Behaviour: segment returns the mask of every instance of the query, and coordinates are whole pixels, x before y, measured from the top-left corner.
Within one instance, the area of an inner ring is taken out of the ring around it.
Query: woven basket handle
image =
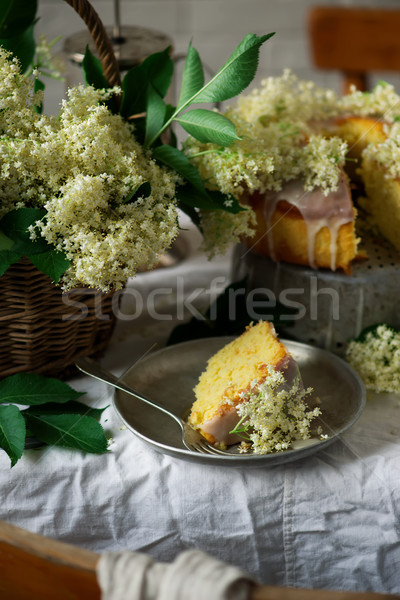
[[[111,87],[121,85],[121,82],[118,63],[114,53],[110,39],[99,16],[88,0],[65,0],[69,5],[73,7],[83,20],[87,26],[95,44],[103,69],[105,77]]]

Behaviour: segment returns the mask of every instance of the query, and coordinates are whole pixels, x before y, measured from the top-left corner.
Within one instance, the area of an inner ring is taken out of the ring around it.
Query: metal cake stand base
[[[380,323],[386,323],[396,328],[400,328],[400,253],[384,240],[371,239],[364,240],[363,247],[368,255],[368,259],[355,262],[351,274],[347,275],[340,271],[334,272],[322,269],[315,270],[311,268],[284,263],[277,263],[268,258],[258,255],[240,244],[234,249],[232,265],[232,280],[237,281],[246,276],[246,286],[248,295],[257,291],[257,297],[262,294],[271,308],[278,303],[289,310],[291,314],[282,315],[279,325],[280,332],[294,340],[318,346],[343,356],[348,341],[357,337],[364,328]],[[255,320],[258,311],[253,306]],[[253,309],[249,300],[248,308]]]

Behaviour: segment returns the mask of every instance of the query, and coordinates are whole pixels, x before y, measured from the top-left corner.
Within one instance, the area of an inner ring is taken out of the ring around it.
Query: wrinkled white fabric
[[[102,595],[102,600],[202,600],[210,598],[214,600],[248,600],[254,580],[240,569],[227,565],[203,552],[196,550],[190,550],[182,553],[170,564],[156,562],[148,556],[141,553],[125,551],[103,553],[97,565],[97,576]]]
[[[129,550],[142,552],[156,560],[168,563],[185,550],[198,548],[229,564],[240,567],[264,584],[287,586],[400,593],[400,397],[389,394],[371,396],[359,421],[336,442],[314,455],[292,463],[260,468],[227,468],[183,461],[155,452],[123,426],[111,407],[103,412],[102,423],[112,440],[109,453],[102,455],[90,455],[66,449],[47,448],[29,452],[10,470],[10,459],[0,450],[0,518],[32,531],[99,552]],[[180,316],[177,311],[183,296],[192,298],[191,305],[207,304],[221,289],[229,268],[229,260],[208,262],[195,255],[174,268],[140,274],[127,288],[144,299],[157,289],[155,311],[172,319],[159,320],[145,312],[134,319],[133,292],[122,300],[122,316],[102,362],[108,368],[119,375],[150,349],[163,345]],[[88,392],[82,400],[95,407],[104,407],[112,401],[109,387],[87,377],[81,377],[70,381],[75,389]]]

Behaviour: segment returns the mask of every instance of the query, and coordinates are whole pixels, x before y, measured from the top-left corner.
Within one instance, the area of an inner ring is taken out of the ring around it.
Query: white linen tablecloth
[[[289,464],[249,469],[202,465],[156,453],[123,426],[111,407],[104,412],[102,422],[112,440],[109,453],[100,456],[54,448],[27,451],[12,470],[6,453],[0,452],[1,519],[30,530],[96,551],[129,549],[147,553],[158,560],[170,561],[183,550],[196,548],[243,569],[263,584],[400,593],[400,399],[392,395],[376,395],[369,399],[361,419],[339,440],[316,454]],[[209,263],[195,252],[189,259],[174,267],[140,275],[131,282],[121,308],[125,320],[119,321],[109,348],[102,362],[118,375],[147,351],[163,344],[182,314],[177,314],[176,306],[192,294],[185,316],[191,311],[191,303],[200,305],[222,290],[229,272],[229,257]],[[69,381],[75,389],[87,391],[85,402],[98,408],[111,402],[111,389],[87,376]],[[129,288],[146,300],[154,289],[165,290],[154,297],[157,314],[171,315],[171,319],[158,320],[144,311],[138,318],[129,320],[129,312],[134,313]]]

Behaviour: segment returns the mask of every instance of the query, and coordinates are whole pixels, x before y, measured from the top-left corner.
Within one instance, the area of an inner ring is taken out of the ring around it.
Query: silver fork
[[[84,373],[129,394],[151,406],[161,411],[176,421],[180,427],[182,432],[182,440],[185,447],[189,450],[206,454],[216,454],[231,455],[230,453],[219,449],[209,443],[206,438],[182,419],[162,406],[152,401],[122,382],[113,374],[91,359],[86,357],[78,359],[75,363],[76,367]]]

